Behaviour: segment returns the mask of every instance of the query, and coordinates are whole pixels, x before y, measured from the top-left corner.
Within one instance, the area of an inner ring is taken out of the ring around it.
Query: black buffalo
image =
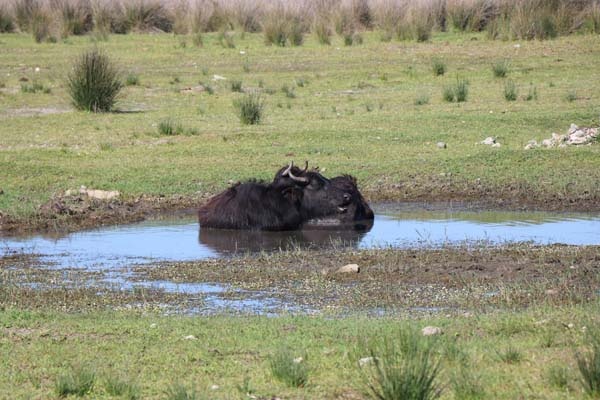
[[[358,221],[373,221],[374,214],[358,190],[355,179],[347,174],[330,179],[326,178],[316,170],[308,170],[308,164],[303,170],[292,164],[279,170],[271,183],[255,182],[240,183],[215,196],[199,209],[199,222],[202,227],[230,229],[279,230],[294,230],[302,228],[304,224],[317,224],[324,219],[332,220],[340,226],[348,225]]]

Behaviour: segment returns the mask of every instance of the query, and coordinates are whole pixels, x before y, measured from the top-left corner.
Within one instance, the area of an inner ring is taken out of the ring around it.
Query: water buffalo
[[[336,221],[339,226],[348,225],[359,220],[372,221],[374,217],[372,211],[358,190],[355,179],[348,175],[327,179],[316,170],[308,170],[308,163],[303,170],[292,164],[279,170],[271,183],[255,182],[240,183],[215,196],[199,209],[199,222],[202,227],[228,229],[281,230],[292,230],[301,229],[304,223],[317,224],[324,218]]]

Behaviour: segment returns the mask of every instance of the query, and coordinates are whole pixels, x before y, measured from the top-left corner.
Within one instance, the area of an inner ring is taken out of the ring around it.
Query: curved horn
[[[284,170],[281,175],[283,177],[288,176],[288,175],[293,167],[293,161],[291,161],[287,169]]]
[[[308,179],[304,177],[298,177],[294,176],[290,168],[289,174],[288,176],[293,180],[298,182],[307,183],[308,183]]]
[[[302,173],[305,173],[308,169],[308,162],[306,159],[305,164],[305,166],[303,170],[302,169]]]

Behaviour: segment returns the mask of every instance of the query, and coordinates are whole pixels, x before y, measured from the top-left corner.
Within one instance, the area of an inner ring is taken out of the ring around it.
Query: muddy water
[[[238,253],[296,248],[353,246],[359,248],[396,247],[434,247],[482,241],[500,244],[527,241],[539,244],[560,243],[574,245],[600,245],[600,214],[488,211],[473,211],[440,207],[432,211],[412,205],[379,206],[373,227],[367,232],[341,231],[329,229],[316,229],[294,232],[258,232],[200,229],[193,216],[175,217],[75,233],[61,237],[40,236],[0,238],[0,255],[14,251],[41,254],[59,267],[82,267],[88,269],[102,269],[159,260],[183,261],[231,255]]]

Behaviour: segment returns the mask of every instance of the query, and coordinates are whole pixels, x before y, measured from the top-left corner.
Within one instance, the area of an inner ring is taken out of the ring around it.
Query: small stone
[[[214,391],[215,390],[221,389],[220,388],[218,385],[214,384],[209,388]]]
[[[496,148],[501,147],[501,144],[499,143],[495,143],[490,146]]]
[[[214,74],[216,75],[213,75],[213,81],[226,80],[228,79],[222,76],[218,75]]]
[[[443,149],[447,148],[447,144],[444,142],[437,142],[436,146],[441,149]]]
[[[294,358],[293,361],[294,363],[299,364],[302,362],[303,362],[303,357],[296,357],[298,358]]]
[[[442,333],[442,329],[438,327],[431,326],[427,326],[422,329],[422,335],[425,336],[430,336],[441,335]]]
[[[152,323],[150,326],[150,328],[156,328],[157,326],[157,324],[156,323]]]
[[[544,139],[541,144],[542,144],[543,147],[552,147],[554,146],[554,142],[550,139]]]
[[[346,265],[341,267],[335,272],[340,273],[359,273],[360,271],[360,266],[359,268],[358,264],[348,264]]]
[[[184,337],[184,340],[196,340],[197,338],[193,335],[188,335]]]
[[[496,143],[496,142],[495,138],[492,137],[488,137],[481,141],[480,144],[487,145],[492,145]]]
[[[567,328],[572,329],[574,328],[574,324],[573,323],[569,323],[568,325],[567,323]]]
[[[89,198],[101,200],[110,200],[116,198],[120,196],[120,192],[116,191],[109,191],[92,189],[88,189],[84,192]]]
[[[360,367],[364,367],[366,365],[373,363],[375,359],[373,358],[375,357],[366,357],[359,359],[359,361],[358,362]]]

